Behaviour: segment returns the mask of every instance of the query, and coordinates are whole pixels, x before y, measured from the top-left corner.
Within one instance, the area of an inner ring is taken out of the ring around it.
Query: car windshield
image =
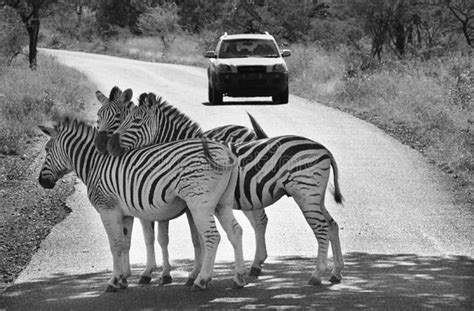
[[[221,45],[218,55],[219,58],[234,58],[257,57],[278,57],[279,53],[277,48],[275,45],[273,40],[257,39],[236,39],[234,40],[224,40]]]

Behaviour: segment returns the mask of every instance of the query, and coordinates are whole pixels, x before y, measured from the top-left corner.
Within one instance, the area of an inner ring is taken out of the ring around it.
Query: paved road
[[[170,228],[170,253],[173,260],[175,284],[164,287],[135,285],[136,277],[144,266],[145,256],[140,225],[136,222],[133,235],[131,261],[134,266],[134,277],[128,290],[113,294],[103,294],[112,264],[105,233],[97,214],[87,201],[84,186],[78,182],[75,194],[68,200],[73,213],[64,221],[55,227],[29,265],[0,301],[0,308],[23,309],[71,309],[218,308],[264,308],[301,306],[335,308],[392,308],[397,309],[431,307],[469,309],[473,308],[474,268],[473,229],[474,219],[472,211],[455,205],[453,196],[448,190],[447,178],[415,151],[399,143],[373,126],[343,113],[296,96],[290,96],[290,104],[271,106],[269,97],[246,101],[225,98],[225,105],[211,107],[207,103],[207,83],[205,70],[201,68],[163,64],[155,64],[113,57],[64,51],[41,51],[56,55],[59,61],[82,71],[106,94],[114,85],[134,89],[134,97],[145,91],[159,94],[200,123],[204,129],[232,123],[250,126],[245,111],[252,113],[269,135],[298,134],[321,142],[333,152],[340,168],[340,182],[345,201],[345,206],[338,206],[329,195],[326,206],[341,228],[341,240],[346,262],[345,280],[340,284],[312,287],[305,285],[313,268],[317,248],[313,236],[294,202],[286,198],[267,209],[269,220],[267,235],[269,257],[263,276],[243,290],[231,290],[232,253],[230,243],[223,237],[217,256],[216,275],[206,293],[191,293],[182,285],[190,268],[193,253],[185,217],[172,222]],[[243,215],[236,213],[244,231],[244,254],[250,265],[254,250],[253,232]],[[94,121],[99,102],[93,102],[87,107],[88,117]]]

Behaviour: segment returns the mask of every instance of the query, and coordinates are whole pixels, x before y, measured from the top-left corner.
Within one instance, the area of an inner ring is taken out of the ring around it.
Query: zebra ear
[[[126,89],[122,94],[120,98],[122,103],[126,103],[130,102],[133,96],[133,91],[129,88],[130,89]]]
[[[103,105],[105,105],[109,103],[109,99],[100,91],[98,91],[100,90],[96,91],[96,96],[99,102]]]
[[[109,97],[109,101],[113,101],[114,100],[119,99],[122,93],[121,89],[119,87],[115,86],[111,89],[111,91]]]
[[[147,99],[148,95],[146,93],[142,93],[139,98],[139,102],[138,106],[141,106],[146,104]]]
[[[154,93],[150,93],[148,94],[147,107],[150,108],[156,103],[156,95]]]
[[[57,136],[58,132],[53,128],[48,127],[40,125],[38,126],[42,132],[51,137],[53,137]]]

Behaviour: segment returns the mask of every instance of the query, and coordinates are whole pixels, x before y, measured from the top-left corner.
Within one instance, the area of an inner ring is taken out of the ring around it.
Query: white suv
[[[227,33],[221,36],[217,45],[215,51],[208,51],[203,55],[211,60],[208,70],[209,104],[218,104],[222,103],[224,95],[237,97],[272,96],[273,102],[280,104],[288,102],[288,68],[283,58],[291,55],[290,50],[284,50],[280,51],[274,37],[265,32],[264,34],[239,34],[227,35]]]

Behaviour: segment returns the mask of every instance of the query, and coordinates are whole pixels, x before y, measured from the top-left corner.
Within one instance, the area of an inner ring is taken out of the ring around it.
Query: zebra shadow
[[[272,100],[251,100],[247,101],[243,100],[227,100],[229,101],[224,100],[221,104],[212,104],[208,102],[203,102],[202,105],[207,106],[267,106],[265,105],[272,106],[276,106],[287,105],[287,103],[283,104],[277,103],[279,104],[274,104]]]
[[[138,279],[143,266],[139,265],[133,267],[133,276],[129,279],[130,288],[113,293],[103,293],[111,271],[85,274],[58,274],[36,281],[11,285],[0,297],[0,309],[13,310],[33,309],[38,310],[57,310],[148,309],[152,310],[165,309],[234,309],[241,308],[264,309],[289,308],[295,309],[306,308],[310,309],[323,308],[351,309],[358,308],[381,309],[418,309],[423,308],[446,309],[471,309],[473,303],[474,273],[474,259],[462,256],[450,257],[420,256],[412,254],[388,254],[344,253],[346,267],[342,284],[332,284],[327,281],[318,286],[306,285],[315,264],[314,258],[298,257],[270,257],[264,267],[263,275],[256,279],[249,279],[249,284],[243,289],[232,289],[232,272],[233,262],[217,262],[213,279],[207,291],[192,291],[185,285],[187,274],[192,268],[192,260],[176,260],[172,262],[175,269],[172,273],[174,281],[171,285],[159,286],[159,280],[154,280],[149,285],[138,285]]]

